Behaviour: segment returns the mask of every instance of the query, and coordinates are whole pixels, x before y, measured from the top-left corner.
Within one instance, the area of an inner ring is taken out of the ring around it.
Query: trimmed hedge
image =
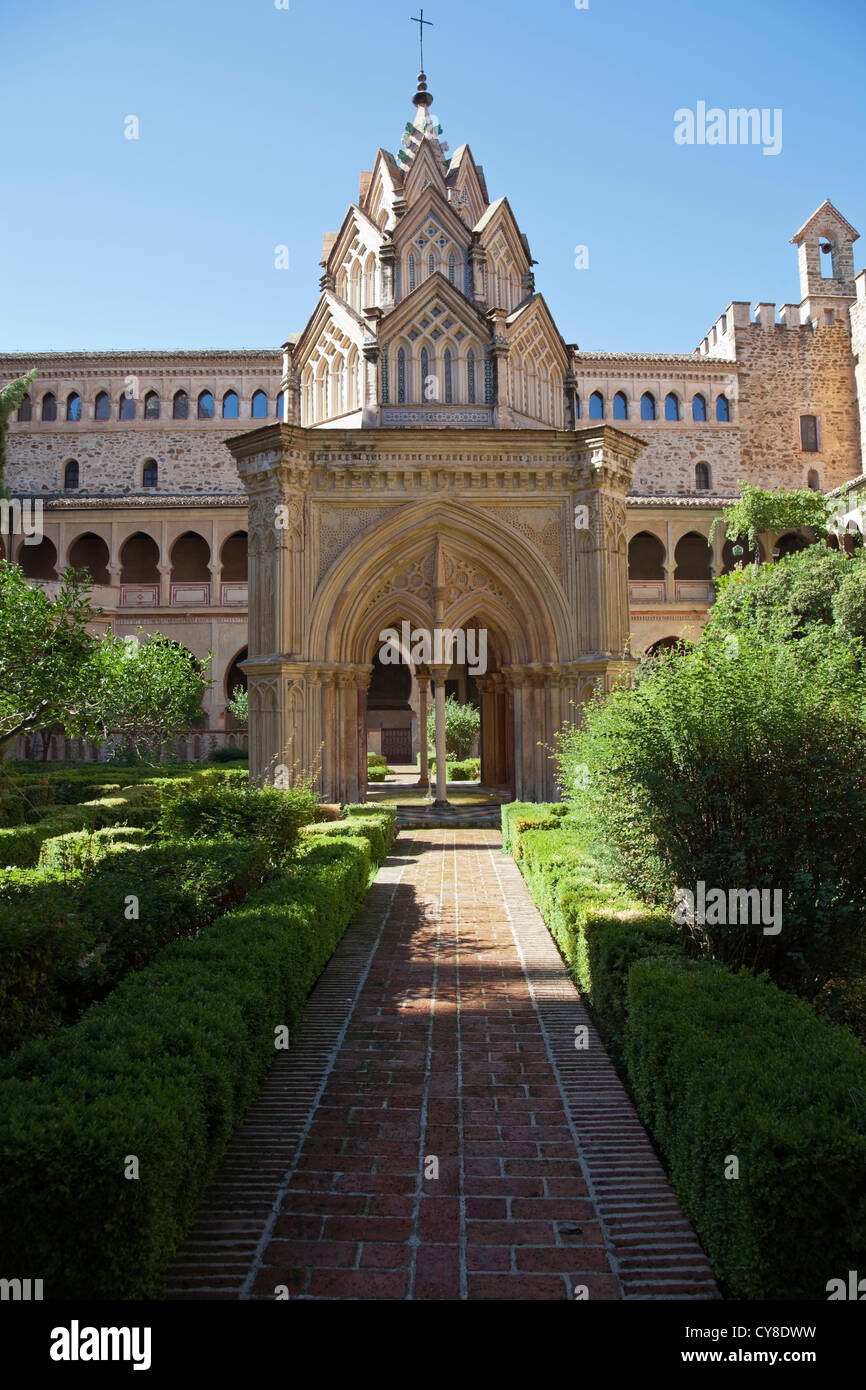
[[[0,830],[0,867],[31,867],[36,865],[44,842],[72,831],[86,830],[90,831],[117,825],[142,826],[152,824],[156,817],[156,809],[135,799],[139,788],[96,800],[55,810],[34,823]]]
[[[370,864],[368,843],[355,837],[304,842],[286,871],[194,939],[169,945],[153,964],[127,978],[104,1003],[94,1006],[61,1038],[32,1042],[0,1066],[0,1261],[5,1269],[39,1269],[49,1298],[131,1298],[159,1296],[161,1272],[187,1230],[235,1126],[254,1097],[274,1055],[275,1030],[286,1024],[292,1037],[299,1026],[306,996],[334,949],[366,889]],[[139,1160],[139,1180],[124,1178],[130,1154]]]
[[[636,961],[629,974],[626,1058],[639,1110],[664,1155],[676,1191],[729,1295],[741,1299],[827,1299],[827,1282],[862,1266],[866,1249],[866,1052],[849,1033],[816,1017],[808,1003],[747,972],[733,973],[716,962]],[[725,1166],[731,1154],[739,1160],[739,1178],[725,1178]]]
[[[38,868],[65,876],[94,865],[118,848],[136,848],[144,845],[152,834],[150,828],[122,826],[113,826],[94,831],[75,831],[43,841],[40,852]]]
[[[386,824],[382,817],[375,816],[355,816],[339,821],[332,821],[312,824],[301,829],[301,839],[308,839],[312,837],[333,838],[352,836],[360,837],[369,843],[372,860],[376,865],[382,863],[387,856],[389,846],[386,842]]]
[[[503,849],[511,853],[515,853],[515,844],[519,850],[520,835],[524,829],[545,825],[549,829],[559,824],[562,819],[569,814],[571,808],[562,803],[528,803],[515,802],[504,804],[501,808],[501,819],[503,839]],[[526,823],[518,828],[517,821]],[[515,858],[519,858],[520,854],[515,854]]]
[[[300,828],[316,819],[319,812],[312,793],[303,788],[281,789],[224,783],[184,786],[165,800],[160,819],[161,829],[168,837],[180,839],[253,836],[261,840],[275,859],[290,851],[296,842]]]
[[[203,927],[262,883],[267,871],[267,850],[258,841],[155,845],[150,848],[119,848],[86,875],[62,879],[34,871],[19,871],[0,883],[0,1052],[7,1052],[26,1040],[77,1018],[85,1008],[106,994],[129,972],[149,963],[162,948],[179,937],[196,935]],[[130,893],[137,899],[131,919]]]
[[[397,815],[395,807],[380,807],[370,803],[347,804],[343,809],[343,816],[351,818],[360,818],[364,820],[374,819],[381,825],[384,837],[386,851],[389,853],[397,837]]]
[[[448,760],[446,764],[446,781],[453,782],[480,780],[480,758],[460,760]],[[431,755],[428,760],[428,768],[430,775],[434,775],[436,768],[436,757]]]

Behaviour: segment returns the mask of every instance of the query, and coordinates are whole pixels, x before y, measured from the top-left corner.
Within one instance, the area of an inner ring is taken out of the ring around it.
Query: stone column
[[[434,685],[435,720],[436,730],[436,793],[434,804],[438,806],[447,806],[447,773],[445,723],[445,707],[446,699],[445,684],[450,668],[444,665],[430,667]]]
[[[170,587],[171,563],[160,563],[158,567],[160,576],[160,589],[159,600],[160,606],[165,607],[169,606],[170,602]]]
[[[221,602],[221,572],[222,568],[221,561],[211,562],[208,566],[210,573],[210,601],[211,605],[219,605]]]
[[[416,785],[420,788],[429,788],[428,744],[427,731],[428,709],[428,694],[431,676],[416,670],[416,677],[419,693],[419,735],[420,757],[420,775]]]
[[[378,423],[378,376],[379,344],[374,341],[366,341],[363,347],[364,369],[364,396],[362,408],[362,428],[374,428]]]

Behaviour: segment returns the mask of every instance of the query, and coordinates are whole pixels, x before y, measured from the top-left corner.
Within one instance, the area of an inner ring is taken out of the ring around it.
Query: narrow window
[[[620,391],[615,394],[613,404],[613,415],[614,419],[623,420],[628,420],[628,406],[627,399],[624,393]]]
[[[818,423],[818,418],[813,415],[804,415],[800,417],[801,449],[806,452],[819,452]]]
[[[415,290],[416,282],[416,266],[414,253],[409,255],[409,289],[410,293]]]
[[[430,399],[435,399],[435,388],[431,390],[432,383],[430,381],[428,352],[426,348],[422,348],[420,356],[422,398],[425,402]]]
[[[280,391],[277,396],[275,406],[275,417],[279,420],[283,419],[285,396],[284,391]]]
[[[187,393],[180,389],[174,396],[173,401],[172,415],[174,419],[187,419],[189,414],[189,399]]]
[[[67,397],[66,408],[66,421],[77,422],[81,421],[81,397],[76,393],[72,393]]]
[[[575,422],[581,418],[581,410],[580,397],[578,393],[575,393],[574,404],[574,410]]]
[[[222,403],[222,417],[226,419],[237,419],[239,416],[239,399],[237,393],[232,390],[228,390],[224,395]]]
[[[211,392],[206,390],[200,393],[197,404],[197,417],[200,419],[214,419],[214,398]]]
[[[717,396],[716,405],[716,418],[718,422],[729,422],[730,418],[729,402],[724,394]]]
[[[445,400],[446,404],[453,404],[452,360],[452,354],[450,349],[446,349],[444,355],[445,395]]]
[[[79,463],[75,460],[71,460],[66,463],[64,470],[64,490],[68,491],[78,489],[79,485]]]
[[[268,405],[267,396],[264,391],[260,390],[253,394],[251,402],[251,417],[259,419],[267,418],[268,410]]]
[[[435,272],[436,267],[435,262],[435,257],[433,253],[430,253],[428,257],[428,276],[432,276]]]
[[[118,418],[123,421],[134,420],[136,415],[136,403],[133,395],[123,392],[119,398]]]
[[[467,399],[469,404],[476,404],[475,353],[470,349],[467,356]]]
[[[107,392],[99,392],[95,398],[94,413],[95,420],[100,421],[106,421],[110,419],[110,400]]]
[[[17,418],[18,422],[32,422],[32,400],[28,392],[24,397],[18,409]]]
[[[697,422],[706,422],[707,418],[707,412],[706,401],[703,395],[699,393],[693,397],[692,406],[692,410],[693,420]]]
[[[679,397],[674,393],[670,393],[666,395],[665,404],[665,419],[668,421],[680,421]]]
[[[807,485],[810,490],[820,490],[820,480],[818,471],[812,468],[808,473]]]
[[[405,350],[400,348],[397,355],[398,379],[398,403],[403,404],[406,402],[406,363]]]
[[[709,491],[710,487],[710,472],[708,464],[704,462],[698,462],[695,467],[695,482],[697,491]]]
[[[57,405],[56,398],[53,393],[47,393],[42,397],[41,416],[42,422],[52,422],[57,420]]]
[[[601,392],[596,391],[591,394],[589,406],[589,418],[593,420],[604,419],[604,398]]]
[[[144,404],[144,418],[147,420],[158,420],[160,417],[160,400],[158,395],[155,391],[151,391],[146,394]]]
[[[142,484],[144,488],[156,488],[158,484],[158,466],[156,461],[152,459],[147,459],[143,465],[142,478]]]
[[[452,253],[449,258],[449,281],[453,286],[455,283],[456,264],[455,257]]]
[[[656,418],[656,404],[655,399],[652,393],[646,391],[641,398],[641,419],[645,421],[654,421]]]

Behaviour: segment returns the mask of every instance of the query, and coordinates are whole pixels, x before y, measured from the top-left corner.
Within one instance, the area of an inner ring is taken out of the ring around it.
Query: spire
[[[412,100],[416,110],[414,121],[406,123],[402,140],[402,147],[397,154],[397,158],[405,171],[409,169],[425,139],[435,142],[444,167],[447,163],[448,144],[438,139],[442,134],[442,126],[429,114],[434,98],[427,88],[427,78],[424,69],[423,49],[424,27],[433,27],[432,22],[424,19],[424,12],[422,8],[419,17],[414,17],[411,22],[419,24],[421,67],[417,81],[417,90]]]

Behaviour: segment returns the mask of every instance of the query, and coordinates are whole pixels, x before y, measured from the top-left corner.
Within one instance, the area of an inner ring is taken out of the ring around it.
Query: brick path
[[[290,1052],[278,1054],[261,1094],[235,1136],[189,1237],[167,1273],[168,1297],[273,1299],[281,1284],[293,1297],[344,1299],[573,1299],[577,1287],[589,1298],[718,1298],[711,1271],[511,857],[501,854],[499,832],[479,829],[404,832],[310,999],[303,1029]],[[589,1027],[589,1048],[576,1050],[575,1029]]]

